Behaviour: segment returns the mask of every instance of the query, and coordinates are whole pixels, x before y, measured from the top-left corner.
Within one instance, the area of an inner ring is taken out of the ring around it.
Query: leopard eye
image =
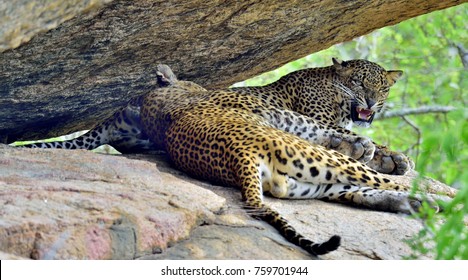
[[[360,87],[364,87],[363,83],[361,82],[363,81],[357,80],[353,80],[350,82],[354,85],[352,86]]]

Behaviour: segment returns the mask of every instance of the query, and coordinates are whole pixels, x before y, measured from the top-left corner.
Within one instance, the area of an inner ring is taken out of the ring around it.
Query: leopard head
[[[388,96],[390,87],[394,85],[397,80],[402,76],[403,72],[399,70],[386,70],[377,64],[366,60],[355,60],[343,61],[333,58],[333,66],[335,70],[337,86],[346,96],[350,103],[350,116],[353,122],[358,125],[367,127],[371,124],[374,118],[375,114],[381,111]]]
[[[170,87],[177,88],[185,90],[189,92],[195,92],[208,91],[203,87],[193,82],[189,81],[178,80],[176,76],[170,67],[164,64],[159,64],[157,67],[157,74],[156,72],[158,87]]]

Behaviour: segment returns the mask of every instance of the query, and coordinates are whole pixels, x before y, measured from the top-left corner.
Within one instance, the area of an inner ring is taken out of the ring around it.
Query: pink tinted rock
[[[164,249],[172,242],[187,238],[192,228],[200,223],[209,223],[214,217],[213,213],[223,207],[225,200],[211,192],[186,182],[182,182],[170,174],[160,172],[154,163],[138,160],[133,160],[118,156],[102,155],[87,151],[43,150],[15,148],[0,145],[0,250],[26,258],[53,259],[112,259],[132,258]]]

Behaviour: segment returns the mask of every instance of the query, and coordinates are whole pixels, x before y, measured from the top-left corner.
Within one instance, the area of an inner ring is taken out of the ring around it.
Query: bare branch
[[[389,111],[376,115],[376,119],[384,119],[398,117],[403,117],[409,115],[427,114],[430,113],[447,113],[452,111],[456,109],[455,107],[449,106],[421,106],[423,107],[413,108],[407,108],[400,110]]]
[[[461,44],[457,44],[456,47],[461,60],[463,65],[465,69],[468,69],[468,51],[464,49],[462,45]]]
[[[404,116],[401,116],[401,119],[411,127],[413,128],[417,135],[417,142],[410,147],[406,152],[411,149],[416,148],[416,160],[418,159],[419,155],[419,149],[421,142],[421,131],[419,127],[414,123]]]

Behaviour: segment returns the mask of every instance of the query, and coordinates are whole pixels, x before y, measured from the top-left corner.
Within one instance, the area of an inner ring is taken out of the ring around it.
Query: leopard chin
[[[360,127],[367,128],[371,126],[371,122],[363,121],[355,121],[352,123]]]

